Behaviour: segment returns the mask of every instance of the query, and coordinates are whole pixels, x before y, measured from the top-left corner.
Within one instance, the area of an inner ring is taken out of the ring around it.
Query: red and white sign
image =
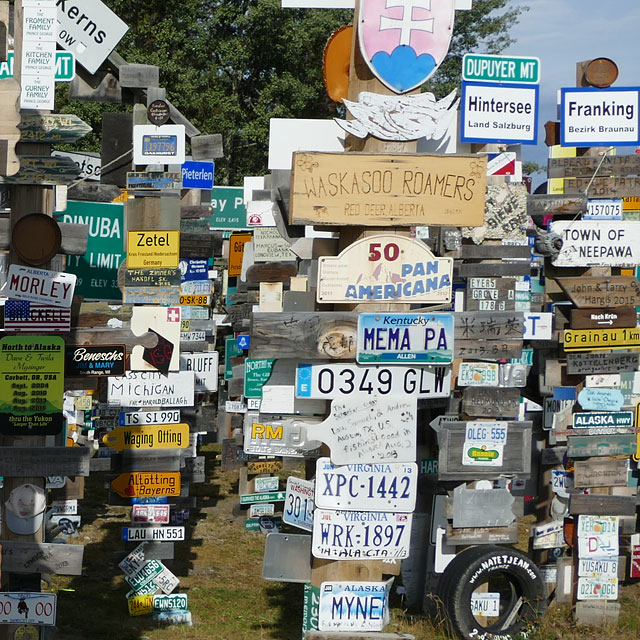
[[[7,283],[7,289],[5,295],[10,298],[70,308],[77,279],[76,274],[56,272],[12,264],[9,268]]]
[[[170,505],[139,504],[132,506],[131,519],[133,523],[138,523],[168,524],[170,520]]]
[[[501,153],[488,155],[487,172],[487,176],[496,175],[515,175],[516,171],[516,152],[505,152]]]

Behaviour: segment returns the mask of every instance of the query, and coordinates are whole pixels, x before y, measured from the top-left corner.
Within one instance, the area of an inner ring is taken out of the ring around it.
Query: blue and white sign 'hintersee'
[[[362,364],[404,362],[447,364],[453,361],[454,328],[453,315],[445,313],[426,314],[396,313],[363,313],[358,316],[357,361]]]
[[[214,177],[215,163],[211,162],[201,162],[189,161],[182,164],[183,188],[196,188],[208,190],[212,189],[214,184]]]
[[[522,85],[514,84],[503,86],[491,83],[463,82],[461,108],[461,141],[469,143],[508,143],[537,144],[537,127],[539,92],[539,85]]]

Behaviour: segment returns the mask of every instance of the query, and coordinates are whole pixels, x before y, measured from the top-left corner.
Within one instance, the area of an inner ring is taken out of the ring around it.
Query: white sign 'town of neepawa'
[[[550,228],[551,233],[556,233],[562,238],[563,246],[559,253],[552,261],[553,265],[570,267],[579,266],[613,266],[640,265],[640,222],[634,221],[558,221],[551,223]]]

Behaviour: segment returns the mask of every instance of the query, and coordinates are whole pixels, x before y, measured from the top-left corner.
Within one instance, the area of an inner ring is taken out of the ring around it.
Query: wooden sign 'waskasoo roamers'
[[[0,433],[11,435],[55,435],[61,431],[63,423],[62,407],[63,403],[64,383],[65,345],[63,337],[30,337],[8,336],[0,339]]]

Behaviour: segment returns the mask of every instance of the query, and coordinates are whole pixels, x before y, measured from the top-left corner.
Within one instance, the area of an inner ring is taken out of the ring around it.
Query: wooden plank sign
[[[632,372],[640,369],[640,353],[618,351],[614,352],[599,352],[567,353],[567,371],[568,375],[581,375],[602,374]]]
[[[640,347],[640,329],[633,329],[623,328],[607,330],[606,329],[580,330],[564,330],[563,339],[564,340],[563,347],[566,352],[608,350],[617,347],[625,347],[629,348]]]
[[[467,287],[465,299],[465,308],[468,312],[475,311],[513,311],[516,307],[516,282],[515,278],[504,278],[488,277],[484,278],[476,277],[469,277],[467,280]]]
[[[571,329],[591,329],[614,328],[635,328],[637,323],[637,313],[635,308],[622,308],[614,310],[572,309],[571,314]]]
[[[67,157],[43,156],[20,156],[20,168],[18,172],[9,177],[0,176],[0,183],[17,184],[60,185],[68,185],[77,179],[81,171],[74,161]]]
[[[628,456],[635,454],[637,449],[637,436],[633,434],[595,435],[577,435],[568,437],[568,457],[615,456],[621,455]]]
[[[566,267],[615,266],[635,265],[640,264],[640,222],[632,221],[562,221],[552,222],[550,226],[550,232],[558,234],[561,238],[563,243],[561,250],[551,261],[554,266]]]
[[[20,142],[53,143],[74,143],[92,131],[92,127],[73,114],[38,114],[36,115],[23,115],[18,127],[21,132]]]
[[[295,152],[293,158],[290,216],[291,224],[390,226],[434,225],[455,226],[481,226],[484,222],[486,178],[486,158],[477,156],[410,155],[368,154],[343,154]]]
[[[72,544],[42,544],[31,542],[23,542],[3,540],[0,543],[2,547],[2,573],[51,573],[59,575],[81,575],[83,560],[84,546]]]
[[[449,258],[436,258],[424,242],[401,236],[379,235],[361,239],[350,245],[336,257],[320,257],[318,261],[317,302],[323,303],[344,302],[348,303],[367,302],[402,302],[445,303],[451,301],[453,259]]]
[[[527,203],[527,208],[528,214],[532,216],[536,215],[571,214],[576,214],[587,210],[587,197],[583,195],[557,195],[538,194],[528,196]]]
[[[128,498],[135,497],[164,496],[180,496],[180,472],[149,473],[145,472],[139,473],[124,473],[120,475],[111,482],[111,486],[116,493],[122,497]]]
[[[165,286],[179,286],[181,281],[181,276],[179,268],[173,269],[127,269],[124,274],[124,285],[137,287],[144,286],[152,286],[156,287]]]
[[[33,476],[35,471],[41,476],[89,476],[89,463],[92,452],[89,447],[0,447],[0,464],[5,477],[26,477]]]
[[[565,193],[585,193],[588,187],[590,197],[613,197],[618,198],[634,196],[640,191],[640,177],[597,177],[593,179],[590,177],[564,179],[564,187]]]
[[[567,294],[575,305],[580,308],[586,307],[591,308],[595,307],[608,309],[608,308],[631,307],[640,306],[640,282],[634,276],[613,276],[609,277],[594,277],[558,278],[557,282]]]
[[[463,412],[472,417],[517,417],[519,413],[520,401],[520,393],[518,389],[505,389],[466,387],[463,393],[462,408]]]
[[[598,176],[623,175],[640,174],[640,155],[608,155],[602,156],[584,156],[560,158],[551,158],[548,162],[548,178],[567,178],[572,177],[591,178],[597,169]]]
[[[185,423],[178,424],[156,425],[129,426],[116,428],[105,435],[102,440],[104,444],[118,451],[126,449],[181,449],[189,447],[189,425]]]
[[[581,515],[585,514],[598,515],[614,515],[635,516],[636,512],[636,496],[623,496],[575,494],[570,494],[569,511],[570,515]]]
[[[579,488],[609,487],[620,486],[627,486],[628,480],[628,459],[618,459],[614,458],[606,459],[596,459],[590,458],[586,460],[576,460],[574,466],[574,487]]]

